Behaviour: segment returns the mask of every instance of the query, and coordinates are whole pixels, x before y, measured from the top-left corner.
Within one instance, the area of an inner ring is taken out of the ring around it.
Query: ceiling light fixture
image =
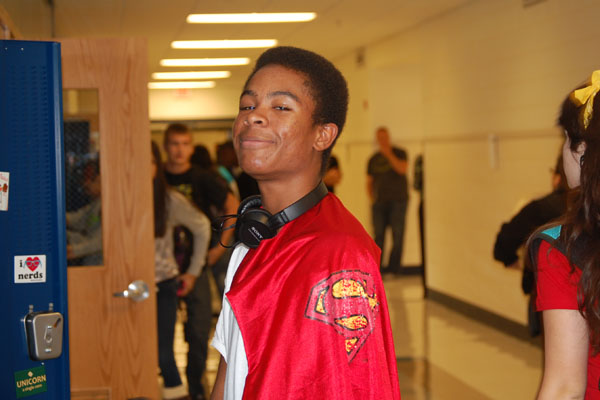
[[[148,89],[194,89],[215,88],[215,81],[203,81],[201,82],[148,82]]]
[[[168,67],[185,66],[225,66],[242,65],[246,65],[250,63],[250,59],[245,57],[241,58],[208,58],[186,59],[164,59],[160,61],[160,65]]]
[[[312,12],[301,12],[299,13],[242,13],[220,14],[190,14],[187,18],[187,23],[268,23],[291,22],[305,22],[310,21],[316,18],[316,13]]]
[[[228,78],[232,75],[230,71],[191,71],[187,72],[157,72],[152,74],[152,79],[215,79]]]
[[[171,47],[177,49],[221,49],[244,48],[259,48],[272,47],[277,45],[277,40],[273,39],[263,39],[261,40],[196,40],[174,41],[171,43]]]

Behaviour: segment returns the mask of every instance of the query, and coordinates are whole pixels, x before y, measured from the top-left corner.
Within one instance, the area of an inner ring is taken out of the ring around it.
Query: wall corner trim
[[[429,287],[427,298],[451,309],[469,318],[521,340],[543,348],[543,341],[540,336],[533,338],[529,335],[527,326],[514,321],[495,313],[441,292]]]

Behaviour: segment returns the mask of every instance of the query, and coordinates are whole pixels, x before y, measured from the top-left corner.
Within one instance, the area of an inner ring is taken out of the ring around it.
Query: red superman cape
[[[379,271],[380,251],[357,220],[349,213],[334,195],[328,194],[321,202],[301,216],[283,227],[277,236],[262,242],[257,249],[249,251],[237,270],[231,289],[227,295],[241,331],[248,361],[248,372],[244,392],[244,399],[290,399],[373,400],[400,399],[396,361],[386,299]]]

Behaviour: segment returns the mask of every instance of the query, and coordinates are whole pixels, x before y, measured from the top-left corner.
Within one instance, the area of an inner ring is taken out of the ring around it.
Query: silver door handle
[[[140,280],[136,280],[129,284],[127,289],[121,292],[117,292],[112,295],[115,297],[123,297],[128,298],[136,302],[140,302],[147,299],[149,296],[149,287],[144,281]]]

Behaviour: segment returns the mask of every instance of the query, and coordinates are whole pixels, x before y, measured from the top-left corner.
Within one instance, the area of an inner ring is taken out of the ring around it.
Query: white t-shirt
[[[237,269],[248,251],[248,247],[244,245],[238,245],[233,252],[230,260],[225,280],[225,287],[222,308],[216,327],[214,336],[211,345],[217,349],[227,363],[227,367],[224,388],[224,400],[242,400],[245,383],[248,372],[248,364],[242,336],[235,316],[226,295],[230,288]]]

